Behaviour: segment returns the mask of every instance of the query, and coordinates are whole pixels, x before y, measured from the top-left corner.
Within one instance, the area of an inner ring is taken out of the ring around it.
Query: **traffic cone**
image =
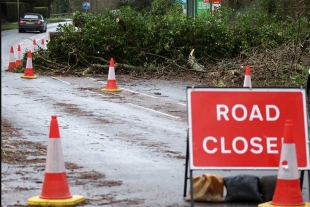
[[[14,54],[14,50],[12,45],[10,49],[10,56],[8,70],[14,70],[16,66]]]
[[[106,86],[106,88],[100,90],[103,92],[119,92],[123,90],[118,88],[117,87],[115,76],[114,61],[114,60],[112,57],[110,60],[110,63],[108,75],[108,80]]]
[[[42,48],[45,49],[46,49],[44,39],[42,39],[41,42]]]
[[[30,79],[34,79],[38,77],[36,76],[34,76],[34,74],[32,66],[32,54],[30,50],[29,49],[28,54],[27,60],[26,67],[23,77],[22,75],[21,78]]]
[[[50,128],[48,145],[44,181],[41,195],[30,198],[26,201],[28,205],[41,206],[72,206],[84,201],[85,199],[82,195],[71,195],[68,184],[65,169],[65,165],[63,157],[62,148],[60,137],[59,128],[57,118],[57,116],[51,116]]]
[[[243,87],[247,87],[252,88],[251,80],[250,67],[248,64],[246,67],[246,71],[244,81]]]
[[[34,39],[33,42],[33,51],[36,51],[37,50],[37,46],[36,39]]]
[[[287,206],[285,207],[294,206],[310,206],[310,203],[305,203],[303,199],[301,190],[300,185],[300,181],[299,177],[297,159],[296,148],[294,140],[292,133],[292,120],[286,120],[284,132],[284,140],[282,146],[278,174],[277,182],[272,201],[270,202],[258,205],[259,207],[280,206]]]
[[[21,53],[21,48],[19,44],[17,50],[16,66],[17,67],[18,66],[22,66]]]

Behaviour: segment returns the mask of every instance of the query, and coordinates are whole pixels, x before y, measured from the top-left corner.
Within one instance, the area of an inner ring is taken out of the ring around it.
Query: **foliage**
[[[3,7],[4,7],[2,11],[2,8],[1,8],[1,12],[5,11],[4,12],[4,17],[6,20],[7,21],[13,22],[14,21],[18,21],[17,3],[13,2],[8,2],[4,3],[1,3],[1,7]]]
[[[58,30],[64,32],[64,36],[57,38],[50,42],[49,47],[50,53],[59,57],[67,58],[69,52],[76,50],[91,61],[93,56],[99,56],[106,59],[113,57],[120,62],[140,66],[151,63],[156,65],[163,64],[166,59],[178,59],[187,57],[191,49],[195,48],[195,54],[196,58],[205,58],[210,60],[214,60],[220,57],[234,58],[242,51],[250,47],[256,47],[262,45],[269,47],[273,47],[284,43],[295,38],[298,32],[301,37],[307,36],[309,29],[307,26],[307,22],[304,18],[299,21],[300,25],[299,32],[295,22],[289,19],[285,21],[277,21],[276,15],[270,16],[255,9],[251,8],[242,13],[231,10],[223,10],[216,15],[210,18],[200,17],[193,19],[182,16],[179,5],[175,4],[167,9],[166,1],[159,0],[154,2],[151,9],[146,12],[138,12],[128,7],[122,7],[118,16],[110,12],[106,16],[77,12],[75,18],[85,21],[85,25],[78,29],[80,35],[76,35],[76,29],[71,25],[60,26]],[[123,31],[121,27],[114,21],[116,17],[120,18],[126,25],[126,31]],[[112,45],[114,46],[112,51],[105,50]],[[58,51],[63,51],[60,55]]]
[[[1,18],[5,19],[6,21],[15,22],[18,20],[17,13],[17,3],[14,3],[10,2],[11,5],[9,6],[8,7],[7,3],[1,3]],[[19,15],[20,17],[24,15],[25,13],[30,12],[32,11],[30,5],[26,3],[20,2],[19,3]],[[9,8],[12,7],[14,8]]]
[[[42,0],[34,2],[34,6],[37,7],[49,7],[52,1],[50,0]]]
[[[69,0],[62,0],[59,5],[59,13],[67,13],[72,12],[70,6]]]
[[[240,11],[228,8],[223,8],[210,17],[204,17],[190,18],[183,15],[180,3],[169,3],[164,0],[154,0],[151,7],[140,12],[125,6],[116,13],[108,9],[106,14],[94,14],[90,12],[76,12],[74,20],[80,22],[77,28],[72,25],[59,25],[57,31],[64,34],[51,40],[48,44],[48,50],[44,52],[44,58],[62,65],[56,65],[59,71],[75,72],[82,71],[90,67],[104,65],[113,57],[118,64],[143,68],[143,73],[160,70],[169,72],[178,68],[186,69],[193,66],[188,65],[189,53],[195,48],[194,57],[205,68],[212,68],[216,65],[222,70],[224,60],[232,60],[239,57],[243,61],[249,61],[249,57],[254,54],[265,54],[259,57],[262,63],[267,58],[269,62],[264,64],[269,66],[271,62],[275,62],[276,73],[272,72],[270,76],[259,76],[262,80],[271,79],[280,74],[293,83],[300,72],[304,70],[301,60],[305,53],[309,60],[309,47],[310,35],[309,20],[301,17],[296,20],[288,17],[284,20],[276,14],[271,14],[254,6]],[[271,61],[267,57],[265,51],[272,51],[272,55],[278,53],[273,51],[283,45],[288,45],[289,50],[279,58],[287,61],[287,64],[278,63],[275,55]],[[217,85],[230,85],[219,79],[213,83]],[[289,71],[279,72],[278,67],[285,67]],[[305,66],[310,66],[310,62],[304,61]],[[299,67],[298,71],[290,71],[295,67]],[[134,69],[127,67],[126,72]],[[41,70],[49,70],[49,67],[45,67]],[[119,23],[115,22],[118,17]],[[268,68],[267,72],[273,70]],[[213,73],[218,73],[216,69]]]
[[[151,5],[151,0],[120,0],[118,3],[118,5],[119,7],[128,6],[137,11],[141,11],[146,7],[150,7]]]
[[[72,2],[73,5],[73,1],[67,0],[54,0],[52,6],[53,13],[57,14],[64,13],[71,13],[72,11],[72,6],[70,2]],[[80,2],[75,1],[74,3],[78,4],[79,3],[79,7],[81,7],[82,3],[83,2]]]
[[[233,24],[229,27],[231,31],[230,33],[232,42],[231,40],[232,45],[238,46],[236,53],[246,49],[250,47],[256,47],[261,45],[274,47],[282,44],[293,39],[297,35],[298,31],[302,37],[305,37],[309,32],[308,21],[304,18],[299,19],[297,23],[290,18],[287,18],[286,21],[279,21],[277,15],[269,15],[265,13],[259,11],[253,7],[244,12],[238,12],[235,14]],[[297,26],[298,24],[302,24],[298,27]],[[301,29],[299,32],[297,28]],[[229,24],[230,21],[226,22]]]
[[[34,7],[34,12],[37,13],[42,14],[44,18],[47,18],[48,16],[48,7]]]
[[[14,70],[15,73],[24,73],[25,71],[25,67],[21,66],[17,66]]]
[[[1,24],[1,30],[3,31],[7,30],[16,29],[18,28],[18,23],[12,23],[8,24]]]

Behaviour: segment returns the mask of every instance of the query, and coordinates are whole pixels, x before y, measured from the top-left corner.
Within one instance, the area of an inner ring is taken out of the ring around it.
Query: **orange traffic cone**
[[[108,75],[108,79],[107,83],[106,88],[100,90],[103,92],[118,92],[122,91],[122,89],[118,89],[117,86],[115,77],[114,60],[112,57],[110,60],[110,63]]]
[[[73,205],[84,201],[86,199],[80,195],[71,195],[68,184],[65,169],[65,165],[62,152],[62,147],[61,143],[58,123],[57,116],[51,116],[50,128],[48,145],[44,181],[41,196],[32,197],[28,199],[27,204],[30,205],[60,206]]]
[[[42,48],[45,49],[46,49],[44,39],[42,39],[41,42]]]
[[[36,51],[37,47],[36,39],[34,39],[33,42],[33,51]]]
[[[248,64],[246,67],[246,71],[244,81],[243,87],[247,87],[252,88],[251,80],[250,67]]]
[[[30,79],[34,79],[38,77],[36,76],[34,76],[34,74],[32,66],[32,54],[30,50],[29,49],[28,54],[27,60],[26,67],[23,77],[22,75],[21,78]]]
[[[19,44],[17,50],[16,66],[17,67],[18,66],[22,66],[21,53],[21,48]]]
[[[300,184],[298,169],[297,159],[296,148],[294,140],[292,133],[292,120],[287,120],[285,124],[284,135],[284,140],[282,146],[279,167],[277,182],[272,201],[270,202],[258,205],[259,207],[280,206],[310,206],[310,203],[305,203],[303,199]]]
[[[14,54],[14,50],[12,45],[10,49],[10,56],[8,70],[14,70],[16,66]]]

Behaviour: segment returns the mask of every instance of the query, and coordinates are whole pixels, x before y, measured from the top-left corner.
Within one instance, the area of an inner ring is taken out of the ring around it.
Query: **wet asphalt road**
[[[186,96],[186,86],[195,84],[190,82],[154,80],[143,80],[122,76],[116,78],[119,87],[124,89],[121,93],[108,94],[100,92],[100,89],[105,87],[106,77],[83,78],[71,77],[54,77],[40,76],[36,79],[31,80],[19,78],[23,74],[3,72],[7,68],[9,57],[9,48],[12,44],[15,48],[23,40],[22,50],[31,46],[31,41],[25,40],[36,35],[41,38],[47,34],[20,34],[15,31],[2,32],[1,84],[2,90],[1,100],[2,104],[2,115],[28,139],[46,145],[51,115],[57,115],[59,123],[65,161],[75,163],[87,169],[101,172],[109,179],[123,182],[121,186],[96,188],[86,184],[82,186],[70,184],[71,194],[80,194],[86,197],[95,197],[105,194],[111,194],[118,199],[141,199],[141,203],[131,206],[163,206],[191,206],[183,198],[184,171],[186,144],[187,117]],[[10,166],[2,163],[2,171],[9,175],[8,178],[14,181],[2,183],[2,189],[11,189],[10,193],[2,195],[2,205],[7,206],[19,203],[25,205],[27,198],[41,194],[41,184],[33,181],[43,179],[43,172],[34,172],[31,167],[22,169],[34,179],[29,181],[21,180],[15,172],[19,170],[17,166]],[[276,171],[235,171],[213,170],[207,173],[217,173],[223,176],[228,176],[240,174],[267,175],[276,174]],[[254,207],[258,204],[216,204],[196,203],[195,206],[243,206]],[[12,190],[16,186],[25,187],[32,187],[33,189],[22,193]],[[304,184],[303,194],[305,201],[309,200],[307,185]],[[194,171],[194,175],[199,175],[208,172],[202,171]],[[50,31],[57,27],[49,27]],[[116,204],[110,206],[121,206]],[[306,178],[304,183],[308,183]]]

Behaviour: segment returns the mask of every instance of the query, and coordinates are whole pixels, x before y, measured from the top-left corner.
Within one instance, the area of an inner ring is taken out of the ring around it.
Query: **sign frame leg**
[[[308,186],[309,198],[309,202],[310,200],[310,170],[307,170],[308,178]]]
[[[301,170],[300,177],[300,182],[301,192],[303,188],[304,174],[304,170]]]
[[[187,134],[186,149],[186,155],[185,166],[185,170],[184,185],[184,190],[183,195],[184,199],[186,197],[187,189],[188,172],[189,152],[189,140],[188,131]]]
[[[191,207],[194,207],[194,195],[193,180],[193,170],[190,169],[190,187],[191,201]]]

